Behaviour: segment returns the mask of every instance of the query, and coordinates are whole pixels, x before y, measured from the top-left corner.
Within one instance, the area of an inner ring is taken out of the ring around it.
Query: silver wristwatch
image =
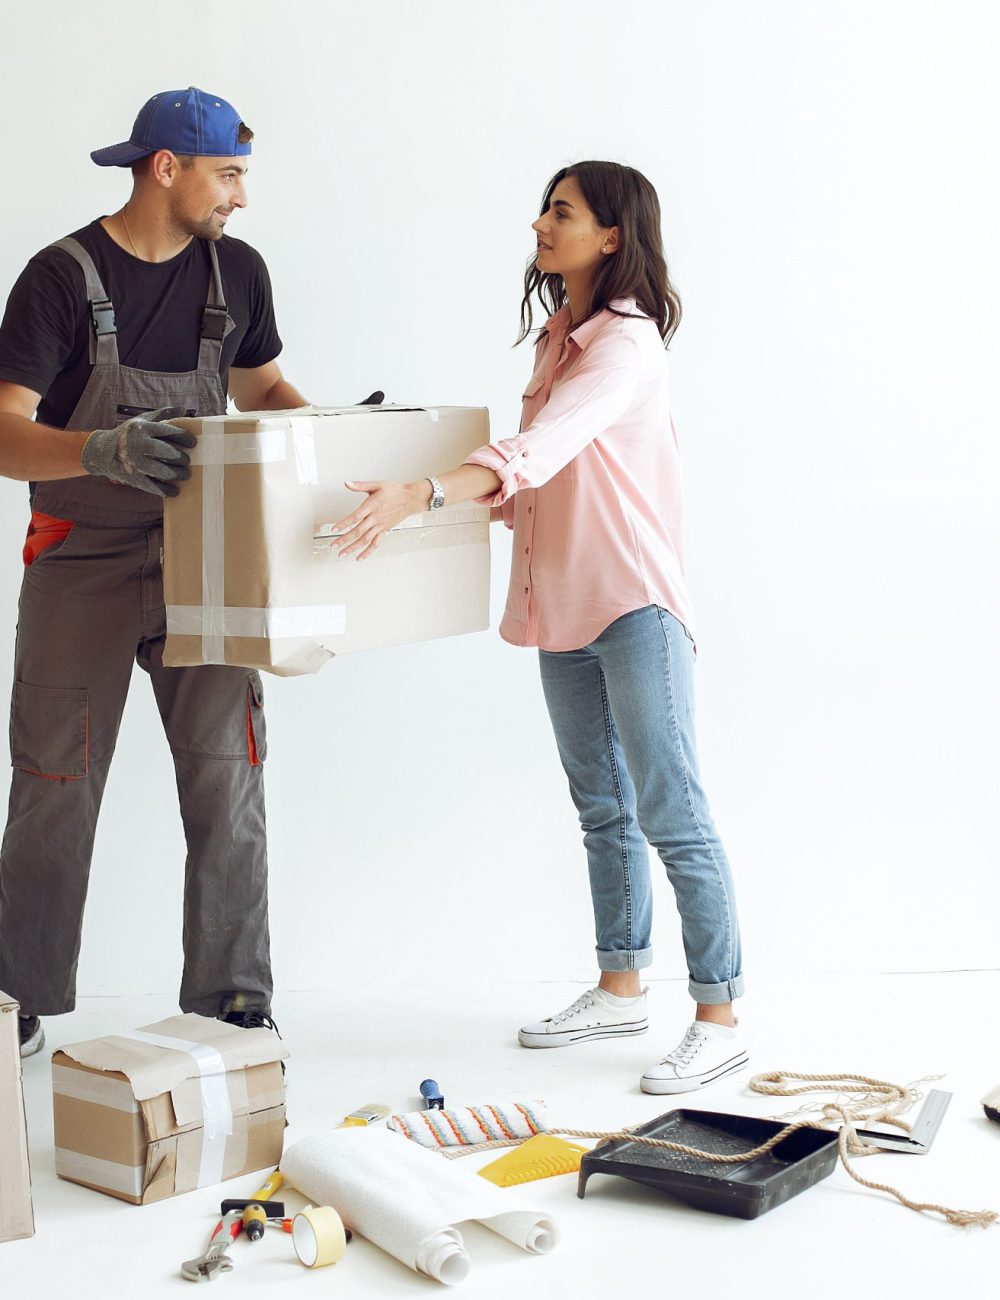
[[[445,496],[443,488],[439,480],[432,476],[428,476],[427,480],[431,485],[432,489],[432,493],[428,503],[428,509],[432,511],[443,507],[445,503]]]

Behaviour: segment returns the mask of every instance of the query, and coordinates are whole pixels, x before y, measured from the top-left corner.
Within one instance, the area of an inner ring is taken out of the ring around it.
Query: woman
[[[545,699],[584,834],[596,923],[599,983],[562,1011],[519,1031],[524,1047],[554,1047],[645,1032],[649,1023],[638,971],[650,963],[651,900],[646,841],[661,857],[676,895],[696,1016],[678,1045],[641,1077],[644,1092],[675,1093],[699,1088],[744,1067],[748,1059],[731,1005],[743,991],[738,923],[730,869],[699,780],[693,721],[693,623],[683,573],[681,488],[677,445],[669,410],[665,348],[680,320],[680,305],[664,264],[657,193],[640,172],[611,162],[584,162],[558,172],[550,181],[536,222],[537,252],[526,273],[519,342],[531,331],[533,293],[551,313],[537,342],[535,369],[525,394],[521,433],[481,448],[454,470],[414,483],[351,482],[346,486],[366,494],[365,503],[338,524],[340,555],[366,559],[389,529],[414,512],[471,499],[499,507],[514,534],[512,575],[501,635],[516,645],[538,646]]]

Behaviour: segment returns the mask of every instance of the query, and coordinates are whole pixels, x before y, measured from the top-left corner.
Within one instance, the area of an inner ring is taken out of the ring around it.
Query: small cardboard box
[[[284,1079],[280,1062],[287,1054],[276,1034],[266,1029],[247,1029],[189,1013],[119,1035],[112,1035],[63,1048],[52,1056],[56,1173],[62,1177],[136,1204],[145,1204],[279,1164],[285,1123]]]
[[[0,991],[0,1242],[30,1237],[34,1232],[25,1114],[21,1083],[21,1064],[18,1025],[18,1003]]]
[[[164,583],[167,623],[164,663],[169,667],[225,662],[287,675],[317,672],[333,655],[484,630],[489,624],[489,511],[468,503],[412,516],[391,532],[365,562],[342,561],[330,545],[331,525],[361,505],[364,496],[345,488],[344,480],[413,480],[459,465],[469,453],[489,441],[488,412],[481,408],[363,407],[316,409],[175,420],[200,438],[191,455],[192,476],[165,505]]]

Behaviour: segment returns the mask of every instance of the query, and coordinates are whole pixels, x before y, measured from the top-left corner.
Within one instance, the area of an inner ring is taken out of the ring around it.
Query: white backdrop
[[[103,0],[98,9],[51,1],[7,9],[0,62],[4,141],[0,286],[9,286],[34,250],[123,203],[129,175],[94,168],[88,150],[127,138],[135,111],[152,91],[195,83],[230,98],[256,131],[248,208],[230,228],[263,251],[274,281],[285,372],[315,403],[352,403],[378,385],[395,401],[488,404],[497,435],[514,429],[530,352],[511,350],[531,222],[548,175],[573,159],[607,156],[640,167],[659,189],[671,269],[686,313],[672,352],[673,397],[687,468],[689,575],[698,616],[700,740],[705,780],[733,863],[742,905],[747,971],[800,978],[821,970],[917,970],[996,966],[997,629],[997,104],[995,6],[970,2],[747,0],[553,0],[175,1],[168,7]],[[315,678],[268,681],[273,948],[279,992],[387,977],[584,978],[592,971],[592,931],[582,849],[540,696],[534,652],[506,647],[493,633],[337,660]],[[99,830],[80,977],[81,994],[171,991],[178,981],[183,848],[169,758],[146,681],[137,669]],[[27,499],[24,485],[0,481],[0,682],[9,683]],[[655,978],[684,974],[675,913],[658,869]],[[494,624],[501,613],[510,543],[495,527]]]

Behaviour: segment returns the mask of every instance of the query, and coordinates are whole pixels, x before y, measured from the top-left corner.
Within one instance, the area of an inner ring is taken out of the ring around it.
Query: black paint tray
[[[610,1174],[636,1181],[674,1195],[699,1209],[753,1220],[831,1174],[838,1159],[837,1133],[811,1129],[799,1129],[763,1156],[741,1164],[720,1164],[666,1149],[649,1147],[624,1139],[604,1143],[582,1157],[577,1195],[583,1198],[588,1178],[595,1173]],[[787,1126],[779,1122],[739,1115],[682,1109],[667,1113],[634,1130],[638,1135],[660,1138],[716,1154],[734,1154],[755,1148]]]

